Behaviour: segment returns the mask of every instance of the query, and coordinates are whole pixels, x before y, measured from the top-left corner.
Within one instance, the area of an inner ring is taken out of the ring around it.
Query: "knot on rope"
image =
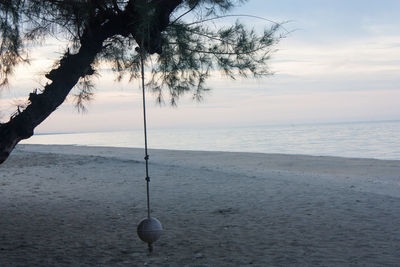
[[[141,221],[138,226],[137,231],[139,238],[144,241],[148,243],[148,247],[150,254],[153,250],[152,242],[155,242],[160,236],[162,231],[162,227],[160,222],[156,219],[150,216],[150,201],[149,184],[150,180],[148,166],[148,159],[149,159],[147,143],[147,134],[146,111],[145,89],[144,68],[144,51],[140,51],[141,71],[142,84],[143,104],[143,114],[144,134],[145,156],[146,178],[145,176],[146,184],[147,206],[147,218]],[[136,51],[138,51],[138,48],[136,48]],[[143,48],[143,41],[142,46]]]

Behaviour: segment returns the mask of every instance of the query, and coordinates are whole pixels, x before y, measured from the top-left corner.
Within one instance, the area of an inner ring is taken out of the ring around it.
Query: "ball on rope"
[[[145,218],[140,221],[138,226],[137,229],[137,233],[140,239],[145,242],[149,244],[153,243],[159,239],[161,235],[163,230],[160,221],[155,218],[151,217],[149,218]]]

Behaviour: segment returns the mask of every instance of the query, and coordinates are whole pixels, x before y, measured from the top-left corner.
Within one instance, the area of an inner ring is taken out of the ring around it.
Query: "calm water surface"
[[[386,159],[400,159],[400,120],[390,122],[370,122],[300,125],[276,126],[264,126],[232,128],[196,129],[149,129],[149,148],[185,150],[230,151],[294,154],[321,155]],[[26,144],[67,144],[93,146],[138,147],[144,146],[142,129],[132,131],[60,134],[35,135],[31,138],[22,142]]]

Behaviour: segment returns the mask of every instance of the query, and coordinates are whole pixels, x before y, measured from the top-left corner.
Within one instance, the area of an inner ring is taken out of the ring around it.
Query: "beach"
[[[155,243],[153,253],[148,253],[146,244],[137,239],[136,225],[146,214],[144,149],[105,147],[93,147],[58,145],[19,145],[0,169],[0,266],[398,266],[400,261],[400,161],[336,157],[253,153],[158,150],[150,150],[151,205],[152,215],[162,222],[164,229],[161,239]]]

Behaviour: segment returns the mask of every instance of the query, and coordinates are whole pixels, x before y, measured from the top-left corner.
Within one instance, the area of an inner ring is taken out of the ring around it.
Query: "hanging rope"
[[[145,151],[145,155],[144,160],[145,158],[146,172],[146,176],[145,178],[146,182],[147,202],[147,213],[149,220],[150,218],[150,197],[149,186],[150,180],[148,168],[148,161],[149,159],[147,141],[147,130],[146,109],[145,88],[144,67],[144,52],[142,48],[140,50],[141,71],[142,90],[143,108],[144,129],[144,133]]]
[[[143,49],[143,41],[142,46],[136,50],[140,54],[141,74],[142,89],[143,103],[144,135],[145,147],[145,156],[146,178],[145,176],[146,184],[147,206],[147,218],[141,220],[137,228],[137,232],[140,239],[148,244],[148,248],[150,253],[152,252],[153,248],[152,244],[159,239],[162,233],[162,227],[161,223],[157,219],[150,216],[150,198],[149,185],[150,181],[149,172],[148,160],[149,160],[147,140],[147,131],[146,108],[145,87],[144,68],[145,52]]]

